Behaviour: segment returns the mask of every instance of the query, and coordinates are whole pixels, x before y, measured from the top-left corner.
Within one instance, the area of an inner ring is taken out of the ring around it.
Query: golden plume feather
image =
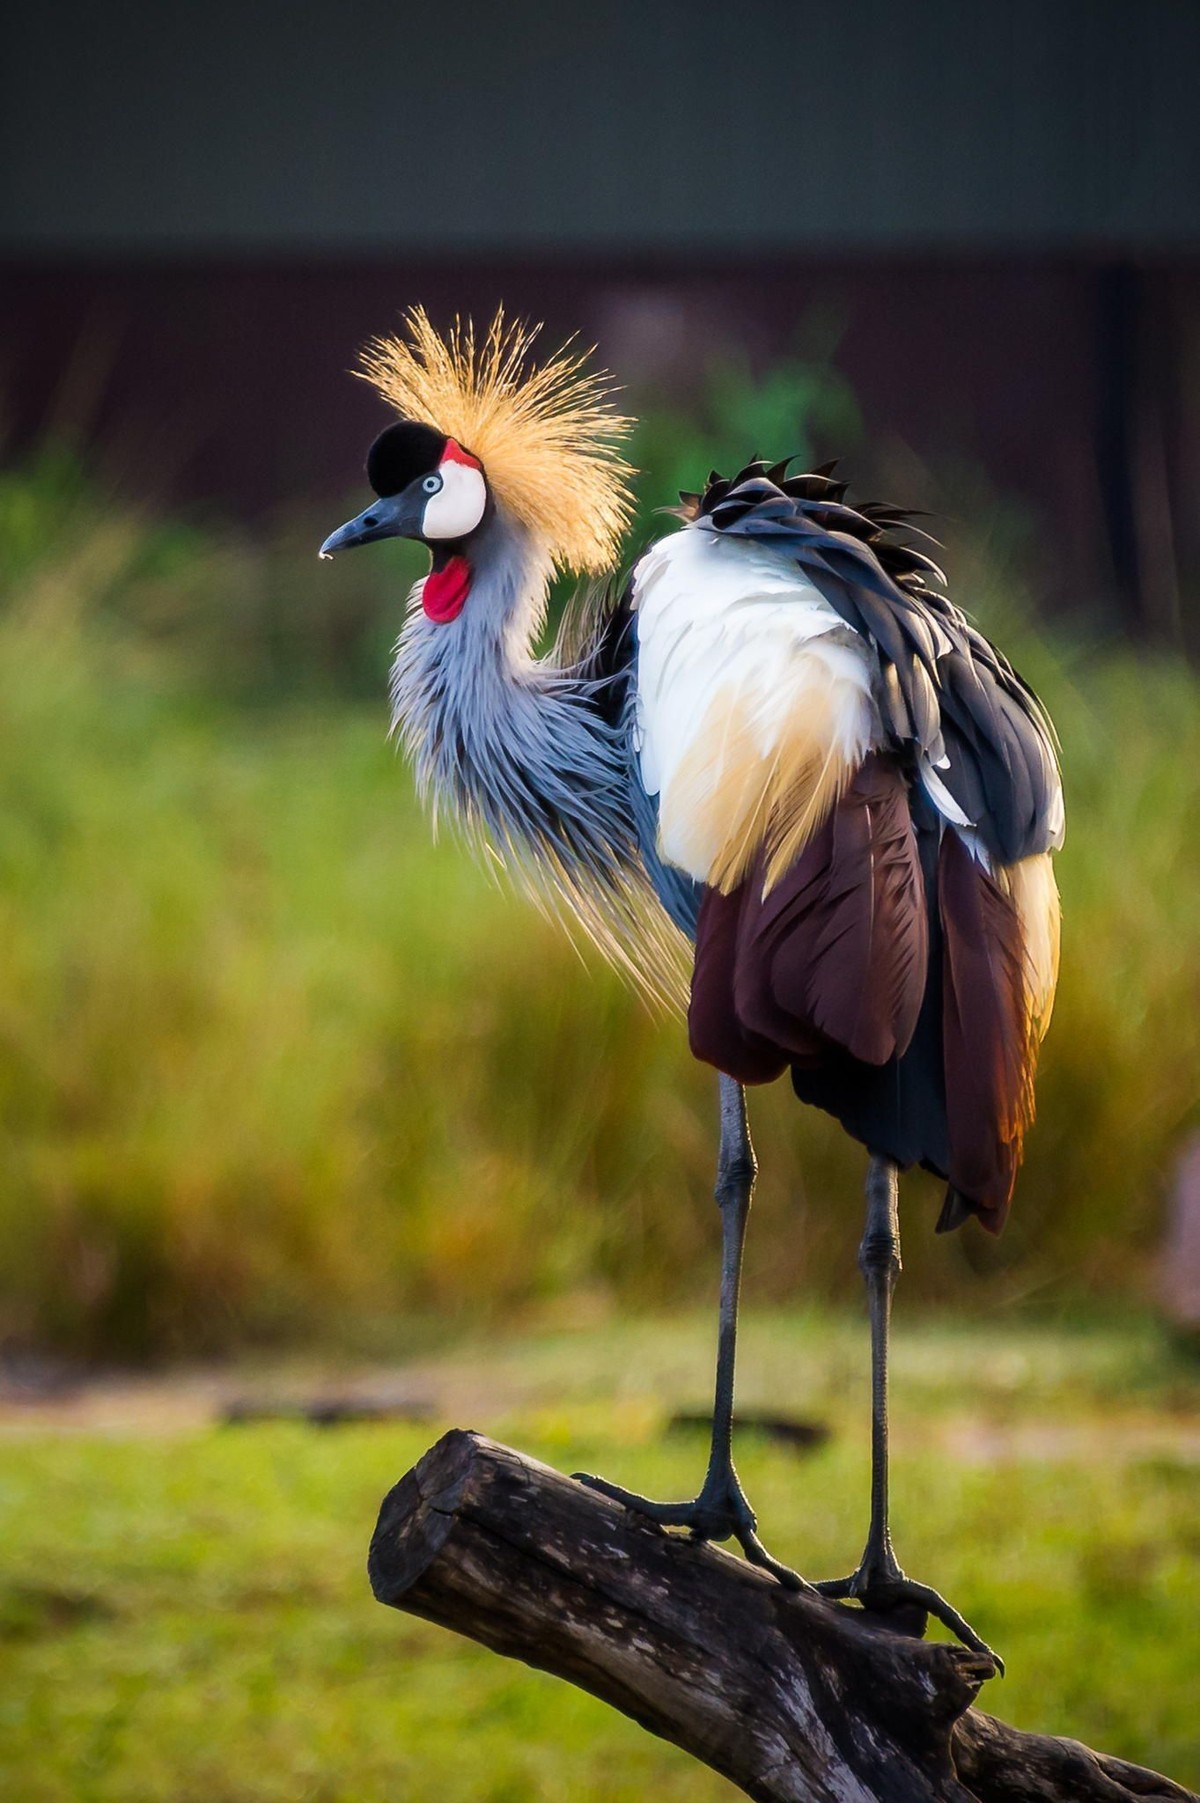
[[[614,382],[606,372],[587,369],[588,352],[576,351],[570,341],[537,367],[530,363],[530,351],[542,328],[507,319],[501,307],[484,335],[478,338],[472,321],[457,318],[444,338],[437,333],[424,309],[416,306],[404,316],[408,338],[376,337],[363,349],[360,372],[403,417],[431,425],[480,459],[497,503],[535,535],[559,567],[597,573],[611,567],[633,514],[630,480],[634,472],[615,447],[635,422],[610,408]]]
[[[1052,1015],[1059,970],[1061,929],[1061,906],[1050,853],[1039,853],[1007,866],[998,866],[994,874],[999,885],[1014,904],[1020,922],[1024,961],[1027,1006],[1035,1046],[1044,1038]]]

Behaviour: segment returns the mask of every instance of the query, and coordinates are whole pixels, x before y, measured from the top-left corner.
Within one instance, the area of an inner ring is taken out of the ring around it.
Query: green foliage
[[[0,1790],[23,1803],[294,1803],[369,1803],[436,1796],[443,1803],[628,1803],[647,1797],[698,1803],[734,1798],[732,1787],[582,1693],[370,1601],[362,1561],[380,1498],[438,1431],[428,1425],[314,1430],[288,1425],[181,1431],[158,1438],[30,1432],[7,1439],[0,1497]],[[895,1530],[906,1568],[947,1592],[1006,1655],[1009,1677],[988,1687],[984,1705],[1025,1728],[1068,1734],[1196,1785],[1200,1780],[1191,1647],[1200,1595],[1197,1466],[1186,1455],[1196,1399],[1144,1329],[1018,1332],[948,1326],[908,1332],[902,1324],[897,1343]],[[694,1491],[705,1457],[701,1435],[662,1433],[667,1409],[701,1400],[712,1344],[708,1319],[466,1347],[443,1375],[478,1423],[568,1471],[581,1465],[666,1496]],[[832,1443],[807,1459],[744,1435],[738,1461],[770,1544],[815,1577],[843,1572],[861,1550],[868,1491],[864,1325],[817,1315],[746,1321],[744,1390],[749,1403],[792,1394],[801,1412],[838,1423]]]
[[[141,518],[85,482],[66,458],[0,479],[0,1117],[0,1332],[89,1354],[145,1357],[346,1332],[367,1343],[404,1336],[405,1324],[583,1295],[651,1303],[709,1291],[719,1228],[709,1197],[714,1138],[711,1074],[693,1065],[677,1022],[658,1022],[536,913],[431,835],[384,735],[383,671],[411,564],[386,546],[326,567],[311,554],[328,520],[249,538]],[[957,583],[1043,691],[1063,735],[1070,831],[1059,865],[1065,905],[1064,976],[1040,1080],[1041,1106],[1011,1228],[997,1246],[972,1230],[935,1243],[927,1230],[938,1196],[927,1178],[907,1184],[906,1288],[935,1299],[973,1282],[991,1297],[1142,1286],[1173,1152],[1196,1115],[1200,1040],[1200,841],[1192,828],[1200,784],[1200,686],[1185,665],[1033,630],[1013,607],[1017,584],[968,541],[950,548]],[[862,1159],[858,1148],[778,1086],[753,1098],[762,1172],[748,1278],[759,1296],[853,1292]],[[785,419],[849,405],[799,365],[757,387],[718,371],[697,424],[651,418],[639,453],[664,487],[744,448],[774,450]],[[354,699],[367,668],[371,704]]]
[[[755,457],[795,456],[797,469],[812,466],[815,439],[846,444],[859,437],[859,417],[853,396],[843,379],[827,364],[799,358],[788,359],[756,378],[744,357],[727,356],[713,362],[690,411],[663,403],[644,410],[632,440],[631,459],[644,474],[639,528],[645,538],[662,530],[654,512],[676,504],[680,492],[701,489],[712,468],[729,477]]]

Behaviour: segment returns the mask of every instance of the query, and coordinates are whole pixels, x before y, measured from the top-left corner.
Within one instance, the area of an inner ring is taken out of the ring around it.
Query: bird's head
[[[588,573],[607,570],[631,517],[630,470],[615,446],[632,423],[611,410],[611,379],[586,367],[586,357],[567,346],[535,368],[529,358],[537,329],[508,322],[500,310],[483,336],[459,321],[441,338],[421,309],[407,315],[408,337],[375,340],[365,349],[361,372],[401,416],[377,438],[368,455],[367,476],[377,500],[323,542],[321,557],[383,538],[400,536],[422,541],[432,552],[432,568],[421,589],[423,609],[436,623],[450,622],[463,610],[493,515],[534,548],[546,565]]]
[[[423,605],[430,618],[442,624],[458,617],[470,588],[470,539],[488,516],[491,501],[482,462],[454,439],[424,423],[403,419],[384,430],[369,449],[366,476],[377,498],[360,514],[330,535],[320,549],[322,559],[346,549],[390,537],[404,537],[425,543],[433,554],[433,566],[423,588]]]

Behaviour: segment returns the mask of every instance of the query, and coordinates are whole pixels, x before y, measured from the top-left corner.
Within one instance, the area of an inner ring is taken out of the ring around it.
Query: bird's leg
[[[757,1521],[741,1487],[732,1459],[733,1407],[737,1328],[744,1244],[757,1165],[749,1134],[744,1089],[725,1074],[720,1075],[720,1145],[715,1195],[722,1214],[722,1256],[718,1346],[711,1446],[705,1481],[694,1502],[657,1503],[596,1477],[576,1473],[580,1481],[662,1525],[690,1528],[693,1538],[704,1541],[736,1538],[749,1560],[767,1570],[789,1588],[809,1588],[797,1574],[771,1557],[756,1536]]]
[[[889,1510],[889,1448],[888,1385],[892,1296],[902,1267],[898,1217],[898,1180],[896,1167],[887,1160],[872,1158],[868,1171],[866,1224],[857,1259],[867,1288],[871,1341],[872,1415],[871,1444],[872,1465],[870,1526],[862,1567],[876,1579],[892,1578],[900,1573],[890,1539]]]
[[[906,1577],[892,1547],[889,1523],[889,1488],[888,1367],[892,1297],[901,1266],[898,1212],[898,1169],[892,1160],[873,1155],[868,1169],[866,1225],[857,1260],[867,1288],[871,1337],[872,1397],[872,1465],[870,1525],[865,1549],[858,1570],[846,1579],[822,1581],[816,1587],[821,1594],[834,1599],[855,1598],[868,1610],[883,1612],[906,1610],[915,1615],[918,1632],[923,1632],[926,1616],[932,1614],[971,1649],[993,1659],[1002,1672],[1002,1662],[954,1608],[934,1590]]]
[[[745,1240],[757,1165],[749,1133],[744,1088],[723,1073],[720,1077],[720,1144],[715,1194],[722,1218],[722,1256],[717,1359],[710,1454],[705,1480],[695,1506],[697,1518],[692,1531],[699,1538],[737,1538],[747,1556],[790,1587],[799,1587],[799,1576],[772,1558],[756,1536],[756,1519],[743,1490],[733,1462],[732,1441],[737,1331]]]
[[[722,1255],[717,1358],[710,1456],[703,1494],[740,1489],[732,1461],[732,1440],[737,1332],[745,1241],[757,1164],[749,1134],[744,1089],[731,1078],[719,1076],[721,1132],[715,1195],[722,1217]]]

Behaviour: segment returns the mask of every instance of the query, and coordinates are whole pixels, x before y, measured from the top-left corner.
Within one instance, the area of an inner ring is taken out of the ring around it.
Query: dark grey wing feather
[[[694,940],[703,888],[682,870],[664,862],[658,851],[658,801],[643,788],[635,740],[636,672],[637,643],[632,604],[632,588],[630,584],[620,593],[613,592],[604,597],[587,644],[577,656],[576,671],[593,686],[594,700],[608,722],[621,731],[625,748],[629,806],[642,861],[650,884],[669,918],[686,936]]]
[[[786,477],[786,466],[755,463],[730,481],[715,477],[696,506],[695,527],[757,540],[788,551],[844,620],[873,646],[878,659],[876,698],[890,743],[897,752],[921,755],[996,861],[1007,863],[1056,847],[1062,836],[1061,786],[1052,728],[1039,701],[1004,657],[932,583],[945,581],[936,562],[901,536],[920,532],[903,510],[879,504],[845,505],[845,485],[832,479],[832,465],[810,475]]]
[[[658,798],[648,795],[640,779],[638,759],[633,737],[633,698],[631,693],[627,716],[629,759],[629,798],[642,858],[651,886],[670,919],[689,938],[695,940],[700,906],[704,892],[703,888],[682,870],[663,861],[658,850]]]

